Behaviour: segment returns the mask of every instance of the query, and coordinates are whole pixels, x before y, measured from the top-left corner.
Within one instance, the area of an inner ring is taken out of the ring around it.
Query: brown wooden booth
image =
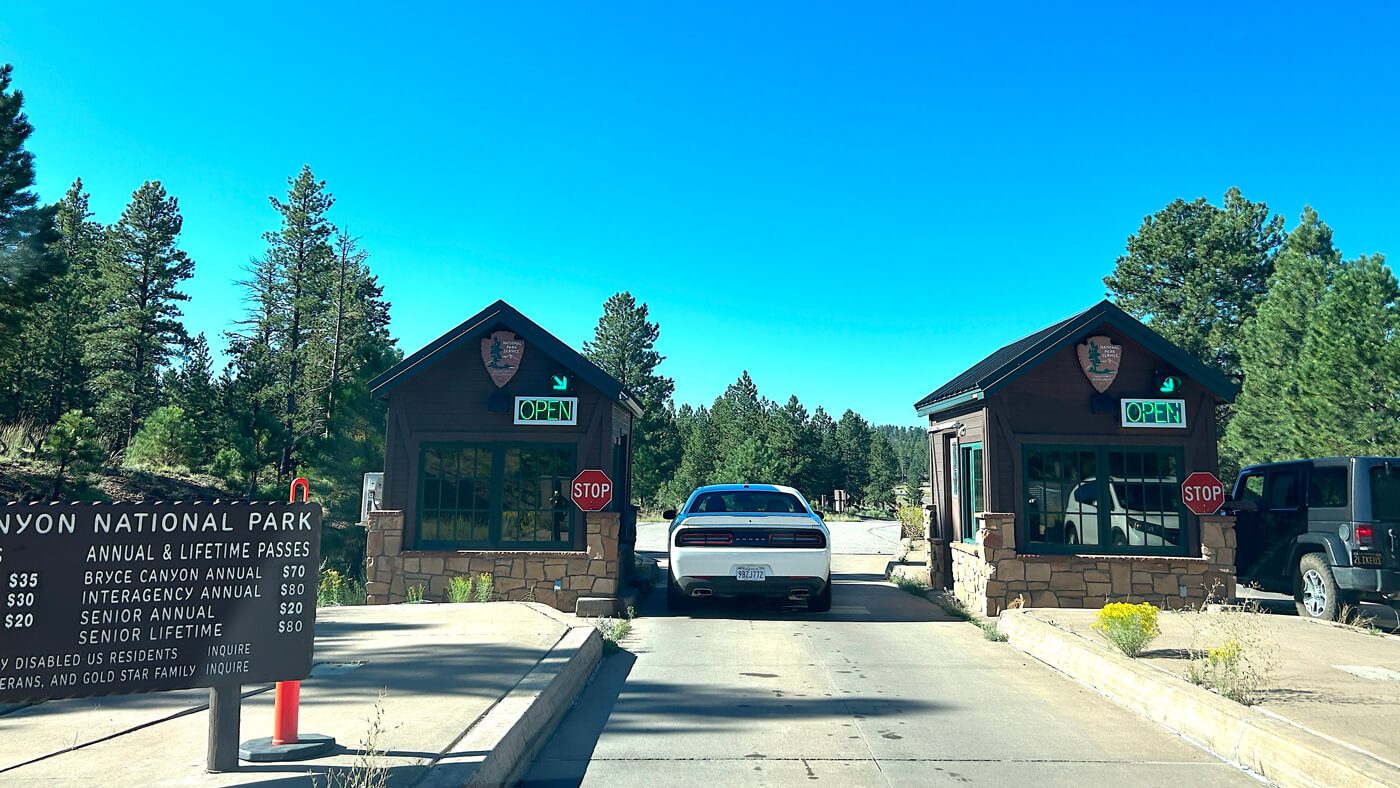
[[[1230,381],[1109,302],[1104,302],[995,351],[915,404],[917,412],[928,419],[933,501],[929,508],[930,580],[935,587],[950,588],[974,611],[993,616],[1012,603],[1032,607],[1099,607],[1107,601],[1149,601],[1164,607],[1180,607],[1233,593],[1233,521],[1225,517],[1191,515],[1181,503],[1180,482],[1193,471],[1218,472],[1216,406],[1232,401],[1237,389]]]
[[[382,510],[370,513],[367,546],[367,588],[370,604],[403,602],[410,587],[423,586],[425,599],[444,601],[452,578],[491,574],[496,598],[538,601],[572,613],[581,599],[613,599],[626,581],[635,537],[635,512],[630,505],[632,424],[642,410],[618,381],[506,303],[499,300],[370,382],[371,394],[389,402]],[[600,511],[583,513],[570,498],[570,482],[583,469],[603,469],[614,485],[612,502]]]

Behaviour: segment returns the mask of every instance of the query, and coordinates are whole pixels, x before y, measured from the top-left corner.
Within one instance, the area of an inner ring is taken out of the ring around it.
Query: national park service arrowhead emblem
[[[514,376],[522,359],[525,343],[512,332],[506,331],[497,331],[481,340],[481,351],[483,362],[492,380],[498,388],[504,387]]]
[[[1087,378],[1098,393],[1105,393],[1112,384],[1118,372],[1122,356],[1122,346],[1112,344],[1110,337],[1096,336],[1089,338],[1077,347],[1079,362]]]

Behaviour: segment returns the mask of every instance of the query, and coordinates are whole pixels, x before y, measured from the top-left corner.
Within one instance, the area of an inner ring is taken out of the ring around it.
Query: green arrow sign
[[[569,381],[567,375],[552,375],[553,385],[553,390],[558,391],[568,391]]]

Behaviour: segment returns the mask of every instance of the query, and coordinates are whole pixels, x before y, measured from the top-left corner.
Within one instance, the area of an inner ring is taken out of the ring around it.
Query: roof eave
[[[985,394],[981,388],[975,389],[921,406],[916,409],[916,415],[921,416],[929,416],[944,412],[965,404],[983,399]]]

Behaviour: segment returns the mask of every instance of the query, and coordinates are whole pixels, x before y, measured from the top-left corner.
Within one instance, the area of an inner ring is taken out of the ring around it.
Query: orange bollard
[[[272,740],[273,745],[298,744],[298,726],[300,681],[276,682],[274,708],[274,726]]]
[[[285,681],[276,683],[275,691],[273,745],[298,744],[298,726],[300,681]],[[296,502],[298,489],[302,492],[301,500],[305,502],[309,501],[309,484],[306,479],[300,477],[292,481],[289,492],[289,502]]]

